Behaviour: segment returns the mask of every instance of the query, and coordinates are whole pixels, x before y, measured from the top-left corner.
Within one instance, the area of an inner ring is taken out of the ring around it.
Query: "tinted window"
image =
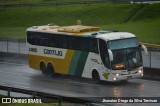
[[[110,64],[108,52],[107,45],[105,41],[100,39],[99,41],[99,45],[101,58],[105,66],[108,68],[110,67]]]
[[[50,37],[49,42],[49,46],[52,47],[57,47],[58,43],[59,40],[57,35],[55,34],[49,34],[49,39]]]
[[[89,39],[84,37],[79,37],[78,40],[78,50],[85,51],[89,51]]]
[[[59,38],[58,45],[59,48],[67,48],[67,36],[61,35],[59,35],[58,38]]]
[[[40,34],[39,35],[39,45],[44,46],[48,46],[49,44],[48,34],[42,33]]]
[[[28,35],[27,40],[30,44],[36,45],[40,45],[40,40],[41,36],[38,35],[40,34],[33,32],[28,32],[27,35]]]
[[[92,52],[98,53],[98,48],[97,39],[95,38],[84,37],[74,36],[65,35],[55,34],[46,33],[36,32],[27,32],[27,39],[28,43],[33,44],[31,45],[36,45],[52,47],[62,48],[76,50]]]
[[[90,38],[89,43],[89,51],[92,52],[98,53],[98,46],[97,39],[93,38]]]
[[[66,48],[70,49],[77,50],[77,44],[78,38],[77,37],[69,36],[67,37],[68,47]]]

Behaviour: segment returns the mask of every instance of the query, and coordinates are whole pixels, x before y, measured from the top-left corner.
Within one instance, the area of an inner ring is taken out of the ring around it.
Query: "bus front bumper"
[[[114,76],[113,74],[112,78],[112,81],[116,81],[127,80],[138,78],[139,78],[143,77],[143,73],[137,73],[133,74],[129,74],[125,75],[120,75],[116,76],[118,75]]]

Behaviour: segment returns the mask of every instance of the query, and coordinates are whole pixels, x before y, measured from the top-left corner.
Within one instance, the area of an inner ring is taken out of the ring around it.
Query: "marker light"
[[[120,65],[116,65],[115,68],[117,69],[121,69],[125,67],[126,66],[122,64]]]

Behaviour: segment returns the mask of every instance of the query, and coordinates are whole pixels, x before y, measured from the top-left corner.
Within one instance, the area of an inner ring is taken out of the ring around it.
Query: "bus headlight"
[[[120,74],[118,73],[113,73],[114,76],[120,76]]]
[[[143,70],[140,70],[137,72],[142,73],[143,73]]]
[[[117,76],[119,76],[118,72],[116,75]]]
[[[117,78],[113,78],[114,81],[118,79]]]

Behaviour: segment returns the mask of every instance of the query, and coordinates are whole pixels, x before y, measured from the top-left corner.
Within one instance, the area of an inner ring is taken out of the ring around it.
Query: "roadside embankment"
[[[156,80],[160,80],[160,69],[154,68],[150,68],[144,67],[144,74],[143,78],[148,79]]]

